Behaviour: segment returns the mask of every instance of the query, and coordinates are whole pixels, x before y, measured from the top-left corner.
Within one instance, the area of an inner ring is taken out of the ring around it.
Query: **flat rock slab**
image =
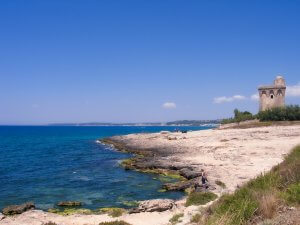
[[[5,215],[11,215],[20,214],[26,211],[33,209],[35,209],[35,207],[34,203],[30,202],[26,202],[28,203],[25,203],[21,205],[12,205],[7,207],[2,210],[2,213]]]
[[[138,207],[130,210],[129,213],[149,212],[162,212],[171,209],[175,206],[175,201],[170,199],[153,199],[155,200],[151,200],[141,201]]]
[[[193,169],[189,168],[184,168],[179,171],[180,175],[190,180],[191,179],[198,177],[202,176],[201,175],[201,171],[194,171]]]

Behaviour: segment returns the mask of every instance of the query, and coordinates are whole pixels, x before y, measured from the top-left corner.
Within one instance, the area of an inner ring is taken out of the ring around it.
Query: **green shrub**
[[[180,214],[176,214],[168,221],[173,225],[174,225],[180,222],[183,222],[179,219],[185,215],[182,213],[178,213]]]
[[[132,225],[124,221],[113,221],[111,222],[102,222],[98,224],[100,225]]]
[[[192,192],[188,197],[186,201],[186,206],[195,205],[203,205],[211,201],[216,199],[217,197],[217,195],[211,192]]]
[[[43,223],[43,225],[58,225],[56,223],[49,221],[51,222]]]
[[[234,112],[234,118],[224,119],[220,122],[223,124],[239,122],[250,120],[252,120],[256,118],[256,116],[253,116],[250,112],[246,111],[242,112],[237,109],[235,109]]]
[[[293,184],[289,186],[286,190],[283,195],[286,201],[290,204],[300,204],[300,183],[296,183],[298,184]]]
[[[260,121],[293,121],[300,120],[300,109],[299,105],[291,105],[283,107],[269,109],[258,113],[258,117]]]
[[[230,214],[231,216],[231,223],[229,224],[242,224],[250,218],[251,218],[258,207],[258,202],[254,199],[252,198],[252,194],[250,190],[247,188],[243,188],[239,190],[233,195],[223,195],[220,199],[220,204],[216,205],[218,206],[212,209],[216,215],[225,215]],[[214,217],[213,220],[215,219]]]

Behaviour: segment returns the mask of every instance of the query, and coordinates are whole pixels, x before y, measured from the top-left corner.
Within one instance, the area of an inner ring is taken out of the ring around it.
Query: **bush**
[[[179,219],[185,215],[182,213],[178,213],[180,214],[176,214],[168,221],[173,225],[174,225],[180,222],[183,222]]]
[[[192,192],[188,197],[186,201],[186,206],[195,205],[203,205],[211,201],[216,199],[217,197],[217,195],[211,192]]]
[[[246,111],[242,112],[237,109],[235,109],[234,112],[234,118],[224,119],[220,122],[223,124],[239,122],[250,120],[252,120],[256,118],[256,117],[251,114],[250,112]]]
[[[98,224],[100,225],[132,225],[124,221],[113,221],[111,222],[102,222]]]
[[[290,204],[300,204],[300,183],[296,183],[298,184],[294,184],[290,185],[284,193],[283,195],[286,201]]]
[[[56,223],[49,221],[51,222],[44,223],[41,225],[58,225]]]
[[[259,112],[258,115],[259,120],[262,121],[293,121],[300,120],[300,109],[299,105],[291,105],[289,106],[277,108],[274,108]]]

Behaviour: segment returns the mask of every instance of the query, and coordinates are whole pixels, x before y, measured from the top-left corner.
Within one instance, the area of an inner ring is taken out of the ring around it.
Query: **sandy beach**
[[[118,136],[110,138],[111,143],[115,143],[128,152],[143,152],[148,158],[160,163],[159,165],[171,164],[175,168],[189,167],[196,171],[203,169],[207,172],[209,182],[213,185],[217,179],[226,184],[226,188],[221,188],[217,186],[214,192],[219,195],[225,192],[232,192],[249,180],[264,172],[269,170],[274,166],[281,162],[286,154],[295,146],[300,144],[300,125],[294,125],[292,126],[274,126],[244,129],[219,129],[198,131],[183,133],[171,133],[167,132],[143,134],[135,134],[123,136]],[[37,210],[28,211],[20,215],[5,218],[0,221],[0,225],[40,225],[45,222],[52,221],[60,225],[82,225],[86,224],[95,225],[102,221],[123,220],[134,225],[164,225],[169,223],[169,219],[175,214],[182,211],[184,215],[180,224],[188,224],[193,213],[197,211],[199,207],[194,206],[184,207],[184,199],[177,202],[174,209],[163,212],[146,212],[134,214],[126,214],[117,218],[112,218],[107,215],[78,215],[62,216]]]

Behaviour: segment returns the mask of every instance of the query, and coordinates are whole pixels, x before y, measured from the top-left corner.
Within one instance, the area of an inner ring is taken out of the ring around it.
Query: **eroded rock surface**
[[[202,184],[200,185],[199,179],[194,178],[194,179],[186,181],[179,182],[173,183],[167,183],[163,185],[163,188],[168,191],[183,191],[189,188],[196,188],[198,186],[202,186]]]
[[[174,206],[175,208],[175,201],[170,199],[153,199],[155,200],[151,200],[141,201],[138,207],[130,210],[129,213],[150,212],[162,212],[173,208]]]
[[[30,202],[25,203],[20,205],[12,205],[7,207],[2,210],[2,213],[5,215],[11,215],[20,214],[26,211],[33,209],[35,209],[35,207],[34,203]]]

